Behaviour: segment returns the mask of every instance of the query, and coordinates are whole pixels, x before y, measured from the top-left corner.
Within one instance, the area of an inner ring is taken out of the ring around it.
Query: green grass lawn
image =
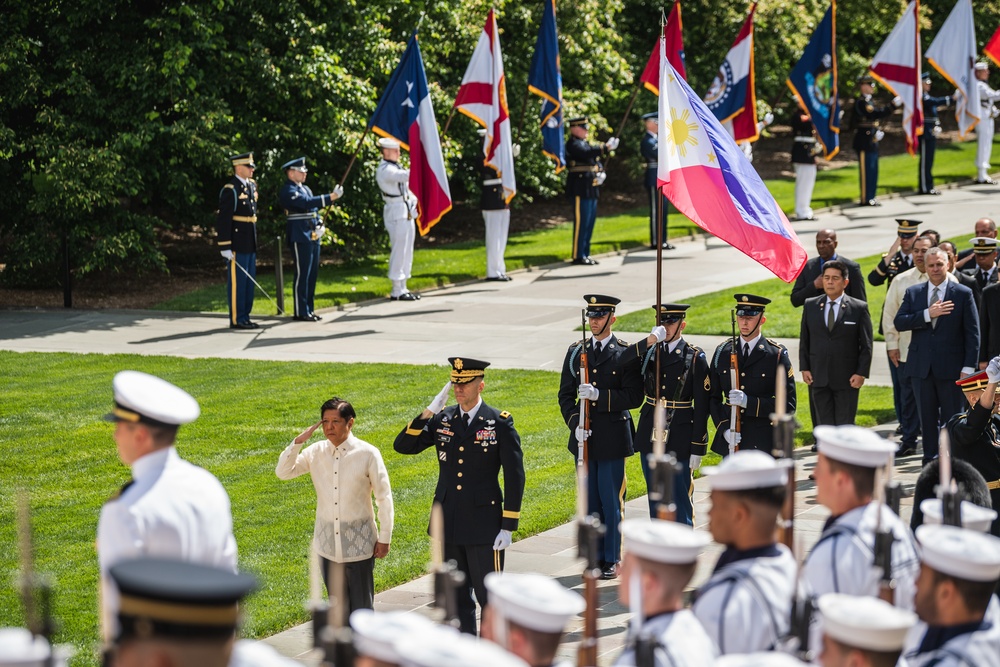
[[[416,291],[481,278],[485,275],[485,254],[480,240],[417,249],[414,257],[413,276],[408,282],[409,289]],[[324,266],[320,268],[314,305],[319,309],[388,296],[391,282],[386,278],[388,254],[371,256],[364,264],[352,267]],[[525,232],[511,236],[504,256],[508,271],[563,261],[571,256],[571,224],[566,223],[552,228]],[[591,247],[594,255],[647,245],[648,241],[648,210],[644,207],[615,216],[599,217]],[[858,199],[858,171],[855,165],[819,172],[812,205],[820,207],[851,202]],[[975,142],[939,145],[935,161],[935,172],[940,183],[971,178]],[[220,283],[157,304],[158,309],[178,311],[223,312],[227,311],[223,273],[220,263]],[[880,192],[914,191],[917,177],[917,160],[907,155],[884,157],[880,163]],[[790,214],[794,208],[794,179],[769,179],[766,184],[782,208]],[[698,229],[691,221],[673,211],[669,222],[669,235],[673,238],[689,235]],[[275,308],[258,292],[253,312],[258,315],[275,315]],[[262,271],[257,277],[261,285],[273,297],[275,293],[274,273]],[[286,273],[284,293],[287,313],[292,311],[292,275]],[[1000,162],[999,144],[994,151],[995,161]],[[811,240],[803,239],[807,248],[812,250]],[[448,225],[447,218],[440,224]]]
[[[110,424],[100,419],[111,407],[111,379],[116,371],[128,368],[157,374],[189,390],[201,403],[202,418],[180,430],[179,449],[184,457],[216,474],[231,496],[241,568],[258,574],[264,585],[245,605],[245,635],[266,636],[304,621],[308,582],[307,558],[314,517],[315,494],[307,476],[283,483],[273,474],[278,455],[300,430],[317,420],[318,405],[333,394],[350,399],[359,413],[354,433],[381,448],[391,476],[397,520],[389,557],[376,566],[376,588],[381,591],[423,574],[429,557],[426,521],[438,471],[433,455],[400,456],[391,449],[393,438],[441,387],[446,369],[384,364],[316,364],[115,355],[90,355],[0,352],[0,400],[4,404],[0,501],[0,627],[23,624],[23,613],[10,582],[16,563],[13,498],[16,488],[31,490],[37,569],[54,577],[54,612],[61,625],[56,641],[74,643],[79,653],[74,665],[94,665],[93,648],[97,630],[97,565],[95,535],[101,506],[130,476],[117,457]],[[517,540],[570,520],[574,510],[573,457],[565,450],[568,436],[555,401],[559,375],[545,371],[498,370],[488,375],[486,401],[511,411],[522,438],[527,484]],[[873,386],[862,391],[858,423],[868,425],[892,419],[891,389]],[[629,499],[645,493],[638,457],[628,460]],[[810,442],[810,426],[804,386],[799,386],[800,443]]]

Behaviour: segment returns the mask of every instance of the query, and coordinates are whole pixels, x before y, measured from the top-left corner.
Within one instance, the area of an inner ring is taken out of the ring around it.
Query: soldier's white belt
[[[802,136],[802,137],[796,136],[798,137],[794,137],[794,142],[805,143],[815,143],[816,139],[813,137],[806,137]]]
[[[673,401],[662,398],[659,401],[660,407],[671,409],[687,409],[693,407],[693,400],[681,401]],[[657,405],[657,401],[654,397],[646,396],[645,398],[645,402],[650,405]]]
[[[996,490],[1000,489],[1000,479],[999,479],[987,483],[987,488],[990,490]]]
[[[309,213],[300,213],[287,215],[287,220],[297,220],[301,219],[312,220],[316,215],[316,213],[311,212]]]
[[[232,220],[236,222],[257,223],[257,216],[251,216],[250,217],[244,216],[233,216]]]
[[[502,184],[502,179],[498,178],[490,179],[484,180],[482,184],[485,186],[499,185]]]

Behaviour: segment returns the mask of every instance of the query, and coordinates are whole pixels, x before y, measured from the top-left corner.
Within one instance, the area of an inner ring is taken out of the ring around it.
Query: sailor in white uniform
[[[492,642],[467,634],[456,632],[452,627],[436,625],[419,635],[410,636],[396,644],[396,651],[401,657],[401,667],[530,667],[527,663]]]
[[[634,667],[637,663],[637,651],[651,646],[655,667],[700,667],[711,665],[718,653],[716,648],[701,624],[691,611],[683,608],[683,593],[694,574],[699,554],[710,540],[709,535],[683,524],[659,520],[633,519],[622,522],[621,527],[625,554],[619,584],[619,599],[633,612],[625,649],[613,665]]]
[[[403,661],[403,656],[397,651],[397,645],[409,639],[422,636],[435,630],[435,625],[431,619],[416,612],[376,612],[370,609],[359,609],[352,612],[349,620],[353,635],[354,648],[356,653],[354,667],[399,667]]]
[[[860,597],[830,593],[819,598],[818,605],[820,618],[823,629],[822,649],[819,655],[819,664],[825,667],[906,667],[906,662],[899,659],[907,634],[917,620],[913,612],[899,609],[880,599],[871,597]]]
[[[726,546],[710,578],[697,593],[692,610],[722,654],[770,651],[788,633],[792,600],[795,594],[798,566],[790,550],[775,541],[775,526],[786,496],[788,473],[787,461],[778,461],[763,451],[745,450],[726,457],[718,467],[701,469],[707,478],[712,505],[709,514],[709,530],[716,541]]]
[[[398,163],[400,155],[400,144],[393,139],[381,138],[378,143],[382,153],[382,159],[376,170],[376,179],[384,201],[383,215],[385,227],[389,235],[390,251],[388,277],[392,282],[391,299],[397,301],[412,301],[420,299],[419,295],[409,292],[405,283],[411,276],[414,243],[416,233],[417,201],[415,195],[408,189],[408,183],[410,171],[401,167]]]

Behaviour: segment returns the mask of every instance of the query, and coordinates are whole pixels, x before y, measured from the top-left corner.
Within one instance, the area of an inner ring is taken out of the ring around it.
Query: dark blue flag
[[[540,116],[540,123],[543,141],[542,149],[544,154],[556,161],[556,174],[565,167],[565,140],[563,126],[562,93],[562,85],[555,13],[555,0],[545,0],[544,10],[529,74],[528,91],[541,97],[543,101]]]
[[[787,84],[798,98],[799,105],[809,116],[825,152],[824,157],[830,159],[839,152],[840,110],[838,94],[835,28],[836,2],[834,0],[815,30],[801,57],[787,79]]]

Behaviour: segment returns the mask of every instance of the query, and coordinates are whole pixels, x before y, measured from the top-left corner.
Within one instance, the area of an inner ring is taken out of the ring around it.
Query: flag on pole
[[[556,161],[556,174],[565,169],[565,138],[563,128],[562,85],[559,50],[556,27],[555,0],[545,0],[542,19],[537,38],[528,79],[528,91],[542,98],[540,117],[540,123],[543,140],[542,145],[543,154]]]
[[[410,153],[409,189],[416,196],[418,203],[417,229],[423,237],[452,207],[452,203],[436,121],[429,93],[425,70],[415,31],[368,124],[369,129],[381,136],[394,139]]]
[[[930,64],[938,71],[957,89],[956,114],[960,138],[965,138],[980,120],[980,108],[979,91],[973,69],[976,58],[976,41],[972,0],[958,0],[926,52],[925,56]]]
[[[755,142],[759,137],[756,106],[754,63],[754,15],[756,7],[754,3],[734,43],[722,64],[704,100],[708,107],[719,121],[723,123],[730,121],[732,125],[732,134],[737,142]]]
[[[501,180],[505,201],[509,203],[516,193],[511,126],[507,101],[505,76],[496,21],[494,11],[490,8],[485,25],[462,81],[454,106],[460,112],[470,117],[486,129],[483,148],[485,165],[492,167]]]
[[[722,239],[756,261],[786,282],[793,282],[807,262],[807,254],[782,211],[745,155],[709,108],[677,73],[666,59],[661,56],[659,109],[658,162],[658,187],[678,210],[708,232]]]
[[[663,28],[662,33],[667,51],[666,58],[682,78],[686,80],[680,0],[676,0]],[[660,47],[661,39],[657,38],[655,45],[640,79],[645,88],[655,94],[659,96],[659,75]]]
[[[916,150],[918,138],[923,132],[923,118],[921,72],[922,52],[918,26],[919,0],[912,0],[888,37],[875,55],[869,68],[872,76],[903,100],[903,128],[906,135],[908,152],[913,156]]]
[[[791,72],[786,82],[798,99],[798,103],[809,116],[824,150],[824,157],[828,160],[839,152],[840,108],[838,92],[836,38],[836,1],[833,0],[813,34],[798,62]]]
[[[1000,28],[999,26],[992,36],[985,45],[983,50],[985,55],[998,66],[1000,66]]]

